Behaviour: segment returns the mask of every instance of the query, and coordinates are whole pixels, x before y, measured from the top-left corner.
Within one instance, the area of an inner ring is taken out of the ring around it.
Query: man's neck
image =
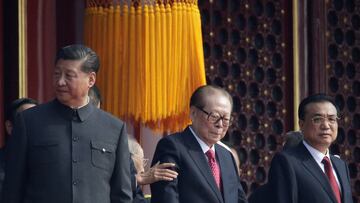
[[[77,104],[64,104],[66,105],[73,109],[79,109],[87,105],[89,102],[90,101],[88,95],[81,103]]]

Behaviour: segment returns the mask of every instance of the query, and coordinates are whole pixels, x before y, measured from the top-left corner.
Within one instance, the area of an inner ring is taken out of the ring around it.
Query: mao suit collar
[[[54,99],[52,103],[53,103],[58,111],[58,113],[67,119],[78,120],[81,122],[83,122],[88,119],[91,114],[95,109],[96,107],[89,103],[86,105],[78,109],[76,109],[70,108],[70,107],[63,104],[56,99]]]

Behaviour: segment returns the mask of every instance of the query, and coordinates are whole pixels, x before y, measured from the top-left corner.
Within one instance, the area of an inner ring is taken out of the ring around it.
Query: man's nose
[[[330,122],[326,117],[321,123],[321,127],[324,129],[329,129],[330,127]]]
[[[219,128],[224,126],[223,123],[223,119],[220,118],[215,124],[216,127],[220,127]]]
[[[62,86],[66,85],[65,79],[63,75],[61,75],[58,79],[57,77],[57,81],[55,82],[57,82],[58,86]]]

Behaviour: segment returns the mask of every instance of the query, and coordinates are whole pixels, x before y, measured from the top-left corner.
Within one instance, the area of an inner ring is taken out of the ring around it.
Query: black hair
[[[329,103],[333,104],[337,111],[337,114],[339,114],[339,110],[338,107],[333,99],[329,96],[323,93],[321,93],[317,94],[311,95],[302,100],[299,106],[298,111],[298,117],[300,120],[304,120],[305,118],[306,110],[306,106],[311,103],[329,102]]]
[[[8,120],[12,123],[14,123],[15,118],[18,112],[18,109],[23,105],[27,104],[31,104],[38,105],[38,102],[36,100],[29,98],[21,98],[14,100],[9,107],[8,109],[7,107],[6,120]]]
[[[211,94],[215,92],[219,92],[221,93],[228,98],[231,104],[231,107],[233,107],[233,101],[231,96],[227,91],[220,87],[212,85],[204,85],[199,87],[193,92],[193,93],[190,99],[190,107],[195,106],[200,108],[204,108],[206,104],[204,98],[205,100],[205,96]]]
[[[94,85],[89,89],[89,93],[88,94],[90,99],[90,103],[96,106],[100,104],[102,101],[102,100],[99,88],[95,85]]]
[[[57,53],[55,63],[57,63],[59,59],[70,60],[84,60],[82,66],[82,71],[88,73],[93,72],[97,73],[99,70],[100,64],[99,59],[96,53],[91,49],[90,48],[80,44],[76,44],[72,45],[66,46],[60,49]]]

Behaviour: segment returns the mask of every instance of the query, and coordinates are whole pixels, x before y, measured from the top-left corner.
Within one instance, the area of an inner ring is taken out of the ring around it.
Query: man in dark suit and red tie
[[[329,146],[336,140],[338,128],[339,112],[332,98],[323,94],[317,94],[305,98],[300,104],[298,112],[300,128],[304,136],[304,140],[300,142],[297,146],[290,148],[274,156],[269,173],[268,182],[265,188],[264,193],[256,192],[252,195],[261,196],[267,196],[267,201],[256,201],[260,202],[289,203],[353,203],[350,184],[349,171],[345,162],[339,158],[334,156],[329,153]]]
[[[175,203],[179,202],[186,203],[194,202],[199,203],[243,203],[247,202],[243,189],[241,185],[234,159],[230,151],[217,143],[224,137],[233,119],[231,115],[233,103],[230,94],[224,90],[218,87],[208,85],[197,88],[191,97],[190,102],[190,117],[193,123],[182,132],[167,136],[158,142],[152,163],[153,165],[159,161],[162,163],[169,162],[176,164],[176,169],[179,175],[174,181],[162,181],[151,184],[152,202],[157,203]]]

